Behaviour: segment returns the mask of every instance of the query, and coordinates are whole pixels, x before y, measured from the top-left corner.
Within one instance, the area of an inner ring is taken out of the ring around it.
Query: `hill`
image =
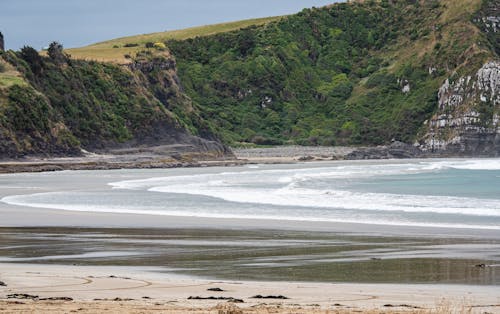
[[[114,40],[71,51],[74,58],[70,59],[61,51],[41,57],[28,48],[18,52],[6,52],[1,54],[0,83],[2,153],[8,155],[38,153],[76,153],[80,148],[100,150],[112,147],[130,147],[145,144],[189,142],[203,150],[225,151],[217,141],[233,146],[290,144],[313,145],[379,145],[399,141],[411,144],[428,154],[469,155],[500,155],[499,121],[500,101],[500,24],[498,0],[449,0],[391,1],[383,0],[341,3],[321,8],[306,9],[297,14],[283,17],[210,26],[169,33],[161,33]]]
[[[438,129],[429,129],[440,119],[456,120],[466,107],[440,107],[442,95],[438,93],[444,82],[459,80],[463,77],[476,77],[482,65],[492,62],[492,69],[498,73],[498,31],[491,24],[498,16],[498,1],[463,0],[459,1],[368,1],[338,4],[323,8],[307,9],[296,15],[289,16],[277,22],[238,31],[185,40],[172,40],[166,43],[178,62],[179,75],[188,95],[200,106],[200,111],[227,143],[289,144],[326,145],[376,145],[389,143],[393,140],[419,144],[426,150],[433,145],[428,139],[440,140],[443,149],[468,129],[467,123]],[[488,116],[473,123],[492,126],[484,131],[494,138],[498,109],[498,93],[492,92],[488,105],[477,102],[479,92],[474,92],[468,107],[488,107]],[[498,91],[498,82],[493,79],[494,89]],[[490,139],[489,149],[497,151]]]
[[[125,37],[102,42],[79,48],[69,49],[67,51],[73,58],[80,59],[119,63],[126,64],[131,62],[131,58],[125,58],[125,55],[133,56],[138,52],[145,49],[147,44],[152,45],[159,42],[162,43],[168,40],[183,40],[199,36],[208,36],[218,33],[232,31],[247,27],[254,25],[262,25],[282,18],[281,17],[272,17],[253,19],[195,27],[184,29]]]
[[[126,67],[113,64],[70,59],[55,42],[49,50],[50,57],[42,57],[33,48],[25,47],[19,52],[9,51],[0,53],[0,158],[14,158],[28,155],[51,156],[81,155],[83,149],[96,152],[104,152],[115,149],[164,145],[176,145],[180,152],[198,153],[219,157],[227,151],[193,107],[190,99],[181,92],[175,70],[175,63],[167,53],[159,53],[153,58],[136,58],[130,66]],[[161,73],[152,68],[161,69]]]

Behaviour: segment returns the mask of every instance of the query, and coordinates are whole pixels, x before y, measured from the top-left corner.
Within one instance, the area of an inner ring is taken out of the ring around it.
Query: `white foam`
[[[357,217],[346,218],[334,217],[315,217],[307,216],[305,212],[296,212],[297,216],[285,215],[280,212],[274,212],[274,214],[270,214],[250,212],[233,213],[225,212],[210,212],[205,210],[197,211],[173,210],[166,209],[162,210],[134,209],[121,207],[97,206],[92,206],[81,204],[39,203],[26,200],[27,195],[7,196],[0,201],[13,205],[23,206],[37,208],[56,209],[68,211],[108,213],[149,215],[160,216],[185,217],[225,219],[248,219],[278,221],[330,222],[335,223],[348,223],[359,224],[419,227],[454,228],[465,229],[500,230],[500,226],[492,225],[465,224],[455,223],[438,223],[416,222],[402,220],[388,219],[376,219],[372,218],[368,220]],[[41,192],[38,196],[43,196]],[[53,193],[44,193],[47,194],[55,194]],[[290,213],[287,209],[285,212]]]
[[[299,168],[270,169],[244,167],[242,171],[233,171],[131,180],[108,183],[115,189],[139,190],[153,192],[205,196],[229,202],[251,204],[255,205],[237,206],[221,203],[220,208],[212,208],[203,203],[188,207],[181,204],[174,208],[170,205],[164,206],[150,206],[138,201],[136,205],[128,204],[117,205],[104,201],[98,205],[81,204],[77,202],[69,203],[67,195],[61,199],[58,193],[47,193],[5,197],[1,200],[7,204],[44,208],[79,211],[178,216],[249,219],[269,219],[303,221],[322,221],[415,226],[431,226],[463,228],[500,229],[500,227],[489,222],[487,217],[500,217],[500,199],[487,199],[471,197],[419,195],[405,195],[386,193],[366,193],[347,190],[342,186],[343,182],[354,179],[392,175],[439,172],[447,169],[492,170],[500,169],[500,159],[477,159],[475,160],[443,160],[381,163],[383,162],[342,164],[333,162],[327,166],[303,165]],[[467,216],[475,216],[476,223],[467,224]],[[435,223],[436,216],[441,222]],[[484,226],[478,221],[485,221]]]

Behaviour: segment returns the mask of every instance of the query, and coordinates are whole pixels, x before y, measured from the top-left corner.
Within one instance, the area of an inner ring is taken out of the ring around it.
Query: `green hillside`
[[[27,46],[18,52],[0,52],[0,156],[22,156],[28,154],[78,154],[80,149],[103,150],[114,147],[184,143],[218,154],[225,150],[218,141],[231,145],[380,145],[396,140],[411,143],[418,141],[433,151],[436,141],[443,150],[450,143],[459,151],[466,150],[473,154],[480,143],[482,151],[500,153],[497,130],[500,113],[500,80],[499,43],[500,25],[498,0],[384,0],[341,3],[321,8],[306,9],[295,15],[206,26],[179,31],[121,38],[70,51],[71,59],[58,46],[42,55]]]
[[[429,119],[437,107],[437,89],[450,74],[477,70],[486,60],[496,57],[483,33],[471,22],[481,6],[481,0],[445,1],[371,1],[337,4],[326,8],[308,9],[279,21],[238,31],[184,40],[171,40],[166,44],[177,59],[180,77],[187,93],[199,106],[203,117],[211,122],[225,141],[232,144],[247,142],[262,144],[298,143],[311,145],[356,144],[384,144],[394,139],[407,142],[414,141],[425,120]]]
[[[92,151],[103,151],[107,149],[170,144],[184,144],[196,147],[199,151],[220,154],[224,149],[220,144],[211,141],[217,139],[192,105],[191,101],[179,89],[173,62],[167,54],[160,52],[142,59],[136,58],[130,68],[107,63],[69,59],[57,44],[49,57],[42,57],[33,48],[25,47],[19,52],[9,51],[0,53],[0,157],[18,157],[28,155],[79,155],[81,148]]]
[[[111,40],[94,44],[84,47],[72,49],[68,49],[69,54],[74,58],[81,59],[120,63],[123,64],[131,62],[131,59],[123,57],[126,55],[133,56],[138,52],[146,48],[146,43],[164,42],[171,39],[182,40],[199,36],[206,36],[218,33],[232,31],[247,27],[254,25],[261,25],[278,20],[282,17],[270,17],[266,18],[253,19],[224,23],[195,27],[184,29],[125,37]]]

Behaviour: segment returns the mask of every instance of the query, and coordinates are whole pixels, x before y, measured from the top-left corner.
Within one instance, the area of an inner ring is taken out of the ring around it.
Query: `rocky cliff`
[[[426,121],[427,131],[419,144],[421,149],[431,153],[457,155],[485,155],[500,156],[500,61],[492,61],[485,64],[474,74],[460,77],[451,82],[448,78],[438,91],[438,111],[430,120]]]
[[[451,76],[447,78],[437,92],[438,100],[436,111],[432,118],[424,122],[424,135],[415,143],[421,150],[428,154],[470,156],[500,156],[500,59],[498,55],[500,51],[500,4],[497,0],[491,1],[484,0],[473,21],[482,33],[481,41],[474,45],[484,45],[483,50],[476,51],[476,55],[486,55],[487,62],[478,65],[466,59],[461,68],[453,72]],[[469,50],[473,51],[478,46],[472,46]]]
[[[182,93],[176,75],[175,60],[166,52],[147,53],[136,57],[129,67],[106,63],[69,59],[58,45],[53,45],[61,51],[49,51],[49,57],[40,56],[34,49],[27,47],[18,52],[8,51],[0,54],[0,158],[15,158],[29,155],[48,156],[80,155],[83,150],[97,152],[146,150],[154,146],[163,147],[164,153],[204,154],[213,158],[231,153],[217,138],[192,106],[190,99]]]

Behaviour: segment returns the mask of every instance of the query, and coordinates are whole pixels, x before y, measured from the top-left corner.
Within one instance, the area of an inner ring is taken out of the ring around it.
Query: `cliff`
[[[28,155],[53,156],[80,155],[83,150],[95,152],[108,152],[112,150],[155,146],[176,145],[176,153],[198,153],[216,157],[229,153],[228,149],[220,143],[191,105],[190,99],[181,93],[175,70],[175,60],[167,53],[159,53],[138,57],[129,67],[97,62],[71,59],[61,51],[49,52],[50,57],[42,57],[33,48],[25,47],[19,52],[8,51],[0,55],[0,154],[0,158],[15,158]]]
[[[500,59],[498,55],[500,51],[500,3],[496,1],[483,1],[481,7],[472,20],[481,32],[480,40],[489,43],[487,51],[482,53],[486,55],[485,62],[481,64],[471,62],[467,59],[461,68],[452,72],[437,92],[438,100],[436,112],[429,120],[424,122],[424,134],[415,144],[425,152],[438,155],[467,156],[500,156]]]

